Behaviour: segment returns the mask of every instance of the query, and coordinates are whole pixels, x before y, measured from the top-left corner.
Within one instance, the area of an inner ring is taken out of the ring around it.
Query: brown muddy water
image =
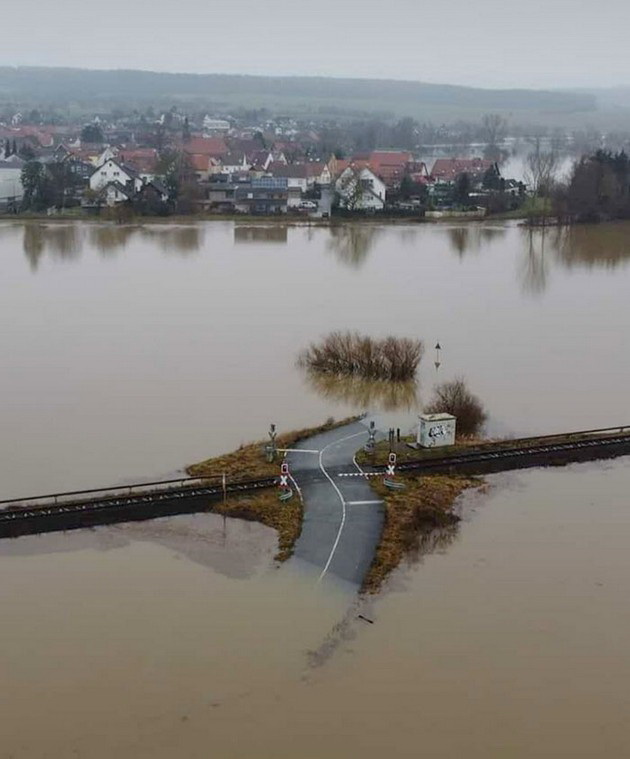
[[[630,613],[627,601],[630,566],[630,476],[626,459],[492,477],[489,492],[464,498],[459,530],[426,541],[424,552],[393,576],[385,593],[361,604],[344,587],[317,587],[288,567],[274,567],[275,534],[262,526],[202,515],[0,542],[0,757],[375,757],[622,757],[630,754]],[[293,228],[223,224],[134,228],[72,225],[0,225],[0,393],[0,480],[3,496],[153,477],[264,434],[270,420],[287,429],[379,403],[378,393],[317,387],[294,366],[295,355],[305,344],[336,327],[409,334],[443,346],[439,380],[463,373],[491,410],[493,430],[522,434],[625,423],[630,360],[627,347],[630,227],[618,225],[530,234],[512,225],[472,226]],[[429,350],[420,377],[419,400],[429,397],[436,375]],[[413,411],[399,411],[400,418],[411,427]]]

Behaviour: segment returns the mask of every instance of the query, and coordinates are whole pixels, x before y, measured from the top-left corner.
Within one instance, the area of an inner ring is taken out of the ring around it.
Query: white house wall
[[[89,183],[91,189],[97,191],[102,188],[110,182],[118,182],[124,186],[132,178],[117,164],[110,160],[105,163],[90,176]],[[135,190],[142,186],[142,181],[138,180],[135,184],[139,184]]]
[[[21,178],[21,169],[18,168],[14,169],[0,169],[0,203],[5,203],[12,199],[21,200],[24,194]]]

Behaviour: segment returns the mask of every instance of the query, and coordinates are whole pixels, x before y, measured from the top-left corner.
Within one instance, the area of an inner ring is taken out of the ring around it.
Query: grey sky
[[[97,4],[82,0],[59,0],[53,4],[36,0],[19,0],[2,9],[5,28],[0,56],[1,65],[40,65],[100,68],[135,68],[170,71],[349,76],[407,79],[493,87],[611,86],[630,83],[630,47],[626,41],[630,20],[630,3],[625,0],[529,0],[525,3],[495,0],[308,0],[106,0]]]

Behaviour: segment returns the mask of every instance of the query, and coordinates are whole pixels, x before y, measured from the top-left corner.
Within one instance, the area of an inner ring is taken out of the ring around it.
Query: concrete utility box
[[[420,446],[426,448],[441,447],[454,445],[455,441],[456,423],[456,417],[445,413],[438,414],[428,414],[419,416],[419,421],[417,441]]]

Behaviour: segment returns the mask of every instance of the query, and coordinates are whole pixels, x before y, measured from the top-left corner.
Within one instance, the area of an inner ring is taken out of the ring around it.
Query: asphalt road
[[[368,440],[367,421],[356,422],[316,436],[296,445],[296,451],[286,454],[291,474],[300,489],[304,502],[305,515],[301,535],[297,542],[294,555],[297,561],[306,562],[317,574],[319,580],[330,574],[355,585],[360,585],[371,564],[381,533],[384,517],[384,504],[369,486],[369,478],[358,476],[339,476],[346,473],[360,473],[360,468],[354,461],[354,455]]]

